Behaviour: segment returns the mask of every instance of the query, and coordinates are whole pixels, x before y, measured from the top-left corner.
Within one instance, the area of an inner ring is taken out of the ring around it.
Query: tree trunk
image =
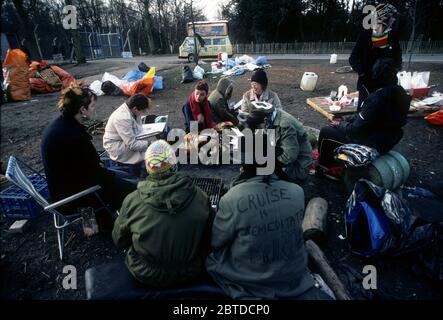
[[[13,0],[13,3],[16,9],[19,21],[20,21],[21,31],[25,38],[27,43],[29,44],[29,48],[27,48],[30,52],[32,59],[37,59],[37,57],[43,58],[37,48],[36,40],[32,32],[33,28],[33,23],[29,20],[28,15],[29,15],[27,11],[23,5],[23,1],[19,0]]]
[[[74,50],[75,50],[77,64],[82,64],[86,63],[86,59],[83,53],[81,46],[80,34],[78,30],[78,20],[77,23],[77,29],[71,29],[70,31],[71,37],[73,41]],[[65,4],[68,5],[72,5],[74,1],[70,0],[65,0]]]
[[[155,44],[152,32],[152,21],[151,16],[149,10],[150,1],[148,0],[144,0],[143,2],[142,0],[143,8],[143,19],[145,23],[144,25],[146,30],[145,29],[147,39],[148,41],[148,45],[149,49],[148,50],[149,54],[153,54],[155,51]]]

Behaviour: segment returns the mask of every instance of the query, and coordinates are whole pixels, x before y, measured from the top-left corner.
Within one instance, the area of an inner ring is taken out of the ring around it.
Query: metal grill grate
[[[217,209],[220,199],[223,186],[223,180],[219,178],[207,178],[195,177],[191,177],[191,180],[201,189],[208,195],[212,208]]]

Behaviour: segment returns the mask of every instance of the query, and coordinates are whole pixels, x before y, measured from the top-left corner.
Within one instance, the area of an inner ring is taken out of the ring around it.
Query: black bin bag
[[[121,89],[113,83],[110,81],[105,81],[102,83],[101,90],[107,95],[116,96],[123,95],[123,93]]]
[[[182,78],[183,76],[182,83],[184,83],[193,82],[194,80],[193,73],[189,66],[187,65],[183,67],[183,71]]]

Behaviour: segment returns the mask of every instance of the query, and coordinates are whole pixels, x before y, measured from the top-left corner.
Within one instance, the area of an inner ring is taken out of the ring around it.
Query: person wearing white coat
[[[141,163],[144,158],[144,154],[150,143],[148,139],[137,139],[137,135],[143,131],[141,117],[146,114],[151,107],[151,100],[147,97],[141,94],[137,94],[132,96],[124,103],[112,113],[107,122],[103,139],[103,146],[108,153],[110,158],[115,161],[126,164],[134,164]]]

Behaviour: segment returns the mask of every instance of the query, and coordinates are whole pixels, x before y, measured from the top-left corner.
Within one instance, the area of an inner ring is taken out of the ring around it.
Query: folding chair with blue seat
[[[102,206],[100,209],[105,209],[112,213],[102,200],[97,192],[101,187],[98,185],[94,186],[61,200],[51,204],[37,191],[31,182],[21,169],[19,164],[25,166],[46,180],[46,178],[12,155],[9,159],[8,166],[6,172],[6,176],[8,180],[28,194],[41,206],[43,207],[43,211],[53,214],[54,221],[54,225],[57,231],[57,234],[60,260],[63,260],[64,236],[64,229],[74,223],[82,220],[81,214],[65,215],[56,210],[61,206],[65,205],[73,201],[90,194],[94,194]]]

